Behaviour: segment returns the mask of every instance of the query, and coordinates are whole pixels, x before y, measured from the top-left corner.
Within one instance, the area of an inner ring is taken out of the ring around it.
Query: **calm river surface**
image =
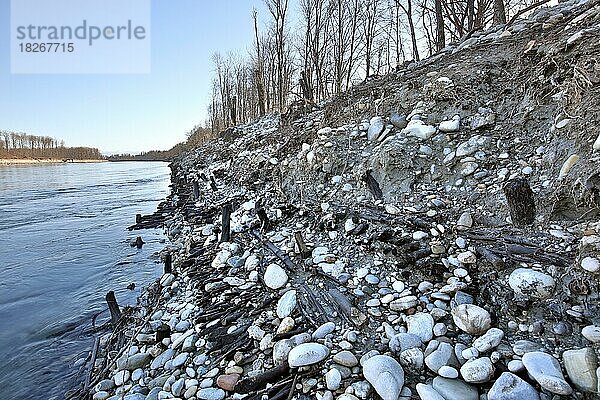
[[[31,399],[62,399],[65,391],[71,389],[76,382],[78,369],[73,363],[90,351],[95,337],[89,333],[93,316],[105,309],[104,296],[110,290],[114,290],[120,305],[134,304],[142,289],[163,272],[157,254],[164,246],[164,236],[160,229],[134,232],[127,232],[126,227],[134,223],[136,213],[151,214],[168,193],[169,169],[166,163],[154,162],[66,164],[35,166],[0,166],[0,399],[22,400]],[[147,244],[140,250],[128,244],[139,235]],[[132,282],[137,283],[134,291],[125,288]],[[104,322],[109,315],[105,311],[100,318]]]

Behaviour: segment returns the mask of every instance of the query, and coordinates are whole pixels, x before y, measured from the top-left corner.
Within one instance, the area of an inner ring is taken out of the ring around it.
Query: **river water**
[[[36,166],[0,166],[0,399],[20,400],[33,399],[47,400],[62,399],[65,392],[73,387],[81,377],[76,360],[86,356],[93,344],[94,337],[90,329],[93,316],[106,309],[103,296],[113,289],[120,305],[134,304],[142,289],[163,272],[157,252],[164,247],[165,238],[161,229],[129,232],[125,228],[133,224],[137,213],[150,214],[168,194],[169,169],[166,163],[155,162],[64,164]],[[146,243],[141,250],[130,246],[129,242],[140,235]],[[108,319],[108,312],[102,312],[100,321]],[[131,282],[137,284],[134,290],[126,289]]]

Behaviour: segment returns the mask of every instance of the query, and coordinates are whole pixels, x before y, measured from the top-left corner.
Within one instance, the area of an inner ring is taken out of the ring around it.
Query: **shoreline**
[[[61,159],[40,159],[28,158],[24,159],[23,158],[19,159],[0,159],[0,165],[27,165],[50,164],[76,164],[99,163],[108,162],[108,160],[94,160],[90,159],[74,160],[70,160],[66,161]]]

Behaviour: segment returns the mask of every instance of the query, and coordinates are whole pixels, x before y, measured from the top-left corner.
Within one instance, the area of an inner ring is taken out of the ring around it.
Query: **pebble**
[[[586,257],[582,259],[580,264],[583,269],[589,272],[594,273],[598,272],[600,269],[600,261],[596,258],[590,257]]]
[[[182,353],[173,359],[172,364],[175,368],[182,366],[187,360],[189,355],[187,354],[189,353]]]
[[[457,327],[466,332],[473,335],[480,335],[487,331],[491,326],[491,316],[486,310],[478,306],[471,304],[460,304],[451,311],[453,320]]]
[[[453,346],[450,344],[445,342],[441,342],[435,350],[425,357],[425,363],[429,369],[438,374],[439,369],[444,366],[458,366],[459,364],[455,354]]]
[[[588,325],[582,329],[581,334],[588,340],[593,343],[600,343],[600,327],[598,326],[592,325]]]
[[[414,307],[418,304],[418,300],[416,296],[415,296],[409,295],[411,296],[405,296],[395,300],[390,303],[389,304],[391,310],[394,311],[404,311],[410,308]]]
[[[375,355],[364,362],[363,367],[363,374],[365,378],[373,387],[379,396],[384,400],[398,400],[404,383],[404,371],[399,363],[391,357],[384,355]]]
[[[150,363],[152,359],[151,355],[147,353],[139,353],[129,356],[124,364],[123,368],[132,371],[144,367]]]
[[[130,372],[126,370],[122,370],[117,372],[114,376],[114,382],[116,386],[121,386],[130,379]]]
[[[487,400],[539,400],[540,398],[539,394],[534,387],[519,377],[509,372],[503,372],[500,376],[494,383],[487,395]]]
[[[525,368],[521,360],[510,360],[507,366],[509,371],[515,373],[517,373],[523,371]]]
[[[470,251],[466,251],[458,254],[457,259],[463,264],[472,264],[476,263],[477,259],[474,253]]]
[[[511,273],[509,277],[509,286],[514,290],[516,294],[526,297],[531,297],[541,299],[549,298],[553,293],[555,286],[555,281],[550,275],[527,268],[518,268]]]
[[[430,341],[432,339],[433,335],[434,320],[430,314],[426,313],[419,312],[406,318],[407,329],[409,334],[413,334],[419,337],[423,343]]]
[[[568,395],[572,393],[572,389],[568,383],[564,379],[559,362],[553,357],[546,353],[537,351],[535,352],[529,352],[524,354],[522,360],[527,372],[539,383],[541,387],[553,393],[561,395]]]
[[[463,381],[458,379],[449,379],[437,376],[433,379],[432,386],[445,400],[479,400],[479,396],[477,388],[474,386],[470,385]]]
[[[283,268],[276,264],[270,264],[266,269],[264,276],[264,281],[267,287],[275,290],[281,288],[287,284],[288,278],[287,274]]]
[[[295,290],[289,290],[280,298],[277,304],[276,312],[278,317],[282,319],[290,316],[295,308],[297,303],[297,296]]]
[[[342,378],[341,374],[338,369],[332,368],[325,374],[325,378],[327,389],[330,390],[334,391],[340,388],[341,384]]]
[[[318,327],[313,333],[312,335],[312,339],[315,340],[322,339],[326,336],[334,331],[336,327],[335,323],[331,322],[327,322]]]
[[[173,349],[167,349],[152,361],[150,367],[152,369],[157,369],[161,367],[174,356],[175,353]]]
[[[240,374],[224,374],[217,377],[216,383],[218,387],[227,391],[234,391],[234,389],[236,385],[240,378]]]
[[[400,353],[404,351],[413,348],[421,347],[423,343],[419,336],[409,333],[399,333],[393,337],[390,341],[389,346],[393,352]]]
[[[442,132],[449,133],[458,131],[460,128],[460,116],[458,115],[454,115],[451,120],[442,121],[439,125],[439,130]]]
[[[289,332],[293,329],[295,325],[295,321],[293,318],[289,317],[285,317],[281,322],[278,327],[277,330],[277,334],[280,334]]]
[[[198,399],[205,400],[221,400],[225,398],[225,392],[223,389],[211,388],[202,388],[204,389],[200,389],[196,392],[196,396]]]
[[[473,347],[482,353],[486,352],[498,346],[503,338],[504,337],[504,333],[501,329],[497,328],[490,328],[485,334],[476,339],[473,343]]]
[[[349,367],[353,367],[358,365],[358,360],[354,354],[349,351],[345,350],[335,354],[333,357],[333,361],[343,366]]]
[[[592,393],[598,391],[598,379],[596,372],[598,365],[596,354],[592,348],[582,348],[584,349],[572,350],[568,350],[563,353],[563,363],[568,376],[576,388],[583,392]]]
[[[330,351],[326,346],[316,343],[303,343],[293,348],[288,355],[288,363],[291,368],[310,365],[318,363],[322,361],[329,356]]]
[[[369,127],[367,135],[368,140],[371,141],[377,140],[379,136],[383,131],[385,127],[385,122],[383,118],[379,116],[374,116],[376,117],[371,118]]]
[[[467,361],[460,369],[461,375],[466,382],[471,383],[484,383],[489,381],[493,376],[495,370],[494,366],[491,361],[489,357],[483,357]]]
[[[459,374],[458,370],[455,368],[450,366],[444,365],[438,370],[438,374],[443,377],[446,378],[453,379],[458,378]]]

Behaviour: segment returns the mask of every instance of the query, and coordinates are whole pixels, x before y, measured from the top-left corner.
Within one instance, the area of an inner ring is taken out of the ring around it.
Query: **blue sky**
[[[152,73],[143,75],[11,75],[10,70],[10,0],[0,0],[0,128],[56,137],[64,140],[70,146],[82,145],[97,147],[104,153],[144,151],[154,149],[167,149],[184,139],[186,131],[205,119],[213,67],[211,57],[216,50],[224,54],[231,51],[247,54],[253,41],[252,8],[258,8],[260,21],[267,21],[267,12],[262,0],[152,0]]]

